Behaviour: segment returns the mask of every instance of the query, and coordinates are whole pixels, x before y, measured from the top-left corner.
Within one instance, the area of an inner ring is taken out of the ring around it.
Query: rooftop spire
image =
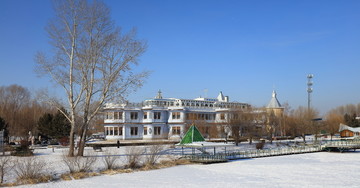
[[[155,99],[162,99],[163,97],[162,98],[162,93],[160,89],[158,91],[157,97],[156,95]]]
[[[282,108],[277,98],[277,94],[276,94],[275,90],[273,90],[272,95],[272,97],[268,105],[267,104],[267,108]]]
[[[274,89],[272,93],[272,98],[276,98],[276,93]]]
[[[219,102],[220,100],[222,103],[225,99],[224,95],[223,94],[221,90],[217,98]]]

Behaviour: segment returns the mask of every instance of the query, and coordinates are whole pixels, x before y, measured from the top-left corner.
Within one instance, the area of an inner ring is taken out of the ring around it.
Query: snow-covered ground
[[[33,185],[28,187],[88,187],[171,187],[241,187],[359,187],[360,181],[358,174],[360,171],[360,152],[338,153],[330,153],[322,152],[317,153],[293,155],[276,157],[262,158],[235,161],[231,162],[207,165],[199,165],[201,164],[178,166],[164,169],[123,174],[98,176],[81,180],[64,181]]]
[[[233,161],[226,163],[212,164],[208,165],[196,164],[179,166],[156,170],[127,173],[112,175],[103,175],[80,180],[62,181],[32,185],[26,185],[20,187],[88,187],[177,187],[265,187],[359,187],[360,183],[360,179],[358,175],[360,171],[360,152],[334,153],[320,152],[315,153],[292,155],[274,157],[250,159]],[[67,172],[66,166],[62,165],[61,158],[64,149],[56,149],[54,153],[49,149],[45,149],[37,151],[37,156],[48,163],[47,171],[54,174]],[[109,150],[116,151],[119,156],[125,152],[125,147],[119,149],[115,148],[105,148]],[[101,162],[98,161],[97,167],[101,166]],[[87,151],[90,152],[92,149],[88,147]],[[98,155],[103,154],[99,151]]]

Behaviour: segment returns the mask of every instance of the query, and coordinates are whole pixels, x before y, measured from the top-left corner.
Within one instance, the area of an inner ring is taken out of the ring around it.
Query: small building
[[[277,117],[281,117],[283,116],[284,108],[284,106],[283,108],[277,98],[277,94],[274,89],[273,91],[272,93],[272,97],[270,101],[266,107],[267,114],[268,113],[275,113],[273,114]]]
[[[351,137],[356,137],[360,136],[360,127],[351,127],[347,125],[343,124],[340,124],[339,129],[340,135],[342,138]]]

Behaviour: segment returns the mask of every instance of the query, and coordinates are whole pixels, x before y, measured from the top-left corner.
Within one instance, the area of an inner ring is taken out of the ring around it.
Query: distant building
[[[275,116],[280,117],[282,117],[284,110],[284,106],[283,108],[277,98],[277,93],[276,95],[275,89],[272,93],[272,97],[270,101],[266,107],[266,111],[269,113],[273,112]]]
[[[285,129],[283,119],[284,106],[283,108],[277,98],[277,94],[276,94],[275,90],[273,90],[272,95],[272,97],[265,109],[267,114],[267,122],[266,124],[267,130],[272,130],[273,132],[273,136],[284,136],[285,134]]]
[[[360,136],[360,127],[351,127],[344,124],[340,124],[339,129],[340,135],[342,138],[351,137],[356,137]]]
[[[206,122],[206,124],[219,125],[226,124],[228,119],[229,113],[227,113],[233,109],[245,109],[251,106],[246,103],[234,102],[230,102],[229,97],[220,92],[217,98],[205,98],[201,97],[194,99],[163,98],[160,90],[154,99],[150,99],[138,104],[129,103],[125,104],[114,104],[110,103],[105,105],[104,112],[104,126],[106,139],[119,139],[123,140],[140,139],[179,139],[184,134],[186,125],[190,125],[192,120],[200,120]]]

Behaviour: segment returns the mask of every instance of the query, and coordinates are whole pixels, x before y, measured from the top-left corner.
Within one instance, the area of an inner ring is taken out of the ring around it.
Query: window
[[[223,120],[225,120],[225,114],[223,113],[220,114],[220,119]]]
[[[148,117],[148,112],[144,112],[143,119],[147,119]]]
[[[118,135],[118,128],[115,128],[114,131],[114,135]]]
[[[172,112],[172,119],[180,119],[180,112]]]
[[[148,130],[147,132],[147,127],[144,127],[144,135],[148,135],[147,134]]]
[[[106,115],[106,119],[113,119],[113,114],[114,116],[113,112],[107,112]]]
[[[161,127],[154,127],[154,135],[160,135],[161,133]]]
[[[113,128],[114,127],[110,128],[110,133],[108,134],[113,135]]]
[[[239,119],[239,114],[235,114],[237,113],[233,114],[233,119]]]
[[[123,131],[122,132],[122,127],[118,127],[118,131],[120,136],[122,135]]]
[[[172,134],[175,135],[180,135],[181,129],[180,127],[172,127]]]
[[[161,117],[161,112],[154,112],[154,119],[160,119]]]
[[[114,112],[114,119],[122,119],[122,112]]]
[[[131,135],[138,135],[138,127],[131,127],[130,134]]]
[[[137,119],[138,119],[138,112],[131,112],[130,115],[130,119],[134,120]]]
[[[110,128],[106,127],[105,128],[106,135],[109,135],[109,129]]]

